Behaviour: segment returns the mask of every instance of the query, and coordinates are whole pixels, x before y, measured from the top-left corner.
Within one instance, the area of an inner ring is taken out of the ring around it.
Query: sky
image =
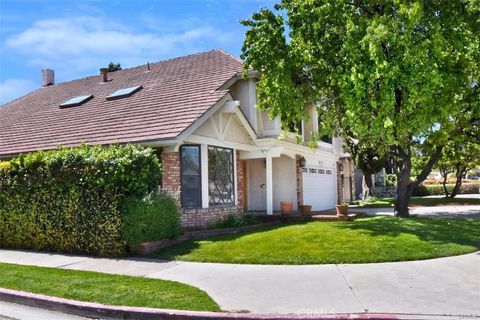
[[[262,7],[273,7],[276,1],[262,0],[197,0],[193,1],[181,0],[124,0],[110,1],[92,0],[88,1],[20,0],[0,0],[0,105],[17,98],[40,87],[41,83],[41,68],[49,68],[54,70],[56,83],[98,74],[101,67],[105,67],[110,62],[119,63],[125,68],[218,48],[221,48],[239,57],[244,37],[245,29],[238,21],[248,18]]]

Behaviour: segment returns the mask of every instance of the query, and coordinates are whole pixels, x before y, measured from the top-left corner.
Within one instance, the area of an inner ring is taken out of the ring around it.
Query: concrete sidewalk
[[[224,310],[233,311],[243,310],[260,313],[283,313],[320,314],[369,312],[378,313],[409,313],[439,315],[457,315],[467,317],[480,317],[480,252],[460,256],[420,261],[370,264],[320,265],[292,266],[272,265],[245,265],[180,262],[165,262],[143,259],[110,259],[8,250],[0,250],[0,262],[102,272],[108,273],[132,275],[179,281],[205,290]]]

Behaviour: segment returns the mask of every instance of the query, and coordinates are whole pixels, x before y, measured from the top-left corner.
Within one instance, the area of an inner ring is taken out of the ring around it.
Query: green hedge
[[[163,238],[174,238],[180,234],[180,213],[175,201],[171,197],[164,193],[157,195],[152,193],[141,199],[132,197],[126,200],[123,206],[123,237],[128,247],[133,248],[142,242],[156,240]]]
[[[140,217],[138,208],[134,211],[128,204],[134,200],[143,201],[144,197],[156,189],[161,173],[161,167],[157,157],[152,149],[131,145],[113,145],[108,147],[94,146],[84,146],[76,148],[67,148],[18,156],[7,163],[0,163],[0,246],[8,247],[92,254],[104,256],[114,256],[124,254],[132,237],[135,211]],[[178,209],[174,208],[172,212],[164,212],[157,204],[158,212],[151,208],[156,200],[142,206],[146,210],[150,210],[151,227],[158,229],[178,228],[178,223],[170,219],[164,220],[163,216],[178,215]],[[134,236],[137,242],[142,240],[142,234]],[[151,240],[153,234],[148,234],[144,240]],[[157,197],[166,201],[167,196]],[[172,210],[170,205],[164,209]],[[157,199],[154,195],[149,199]]]
[[[440,195],[444,195],[444,190],[443,185],[439,184],[431,184],[427,185],[421,184],[414,189],[413,196],[419,196]],[[478,194],[479,192],[480,184],[476,183],[463,183],[460,188],[459,194]],[[450,193],[453,189],[455,184],[446,184],[447,188]]]

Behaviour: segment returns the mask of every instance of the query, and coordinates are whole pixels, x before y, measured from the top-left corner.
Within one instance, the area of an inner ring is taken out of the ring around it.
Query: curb
[[[0,288],[0,301],[25,305],[33,307],[52,310],[74,315],[99,319],[158,320],[219,320],[223,319],[232,320],[341,320],[353,319],[374,320],[440,320],[464,318],[467,319],[480,319],[480,315],[466,315],[414,314],[370,313],[337,314],[322,312],[316,312],[301,314],[267,314],[191,311],[137,307],[117,306],[113,306],[54,297],[38,294],[8,289]]]
[[[157,320],[190,320],[211,319],[216,320],[224,319],[247,320],[292,320],[307,319],[312,320],[339,319],[369,319],[373,320],[388,319],[403,319],[393,314],[307,314],[303,315],[293,314],[267,314],[212,312],[173,310],[137,307],[111,306],[97,303],[85,302],[61,298],[53,297],[32,293],[0,288],[0,300],[8,302],[26,305],[39,308],[49,309],[80,316],[97,318],[122,319],[136,320],[134,319]]]

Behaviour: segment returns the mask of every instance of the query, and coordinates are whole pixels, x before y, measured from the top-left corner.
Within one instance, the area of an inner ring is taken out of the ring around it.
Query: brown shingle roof
[[[51,149],[60,145],[71,146],[83,143],[96,144],[107,144],[117,142],[137,142],[173,138],[177,136],[203,114],[228,92],[216,89],[243,69],[240,60],[221,50],[211,51],[150,64],[151,71],[147,71],[147,65],[122,70],[109,74],[109,82],[103,83],[100,75],[62,83],[39,89],[0,108],[0,156],[3,156],[43,149]],[[142,84],[143,89],[128,98],[108,101],[105,98],[116,90]],[[93,94],[94,98],[79,106],[60,109],[59,104],[73,97]]]

